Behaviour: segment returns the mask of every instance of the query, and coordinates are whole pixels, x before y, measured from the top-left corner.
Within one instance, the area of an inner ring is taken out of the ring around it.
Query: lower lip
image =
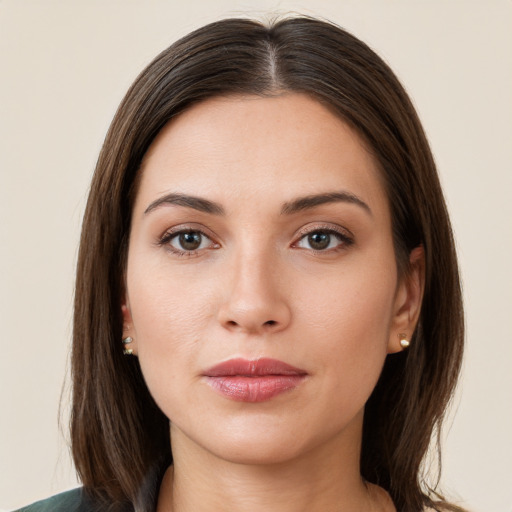
[[[206,377],[209,385],[217,392],[229,399],[242,402],[261,402],[269,400],[278,395],[296,388],[304,379],[305,375],[267,375],[265,376],[246,377],[244,376],[228,376]]]

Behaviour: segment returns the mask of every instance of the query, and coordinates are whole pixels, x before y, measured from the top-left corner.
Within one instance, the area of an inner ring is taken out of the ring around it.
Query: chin
[[[194,425],[191,430],[182,430],[179,434],[185,434],[187,441],[207,452],[216,458],[237,464],[258,466],[285,464],[292,461],[296,462],[304,456],[311,455],[316,452],[325,454],[335,448],[346,429],[341,424],[330,424],[326,421],[321,423],[321,427],[315,422],[305,422],[296,417],[287,419],[282,417],[262,415],[256,415],[251,417],[223,418],[223,421],[210,422],[199,425]],[[179,442],[178,436],[172,434],[173,441]],[[350,442],[351,446],[358,443]]]
[[[257,466],[282,464],[297,459],[304,452],[305,448],[301,443],[294,439],[281,439],[274,437],[274,439],[268,439],[266,435],[259,438],[253,435],[250,439],[232,439],[227,442],[217,444],[210,449],[213,454],[219,458],[236,464]]]
[[[171,436],[173,448],[189,450],[200,449],[219,459],[239,464],[256,465],[279,464],[296,458],[311,447],[304,428],[298,429],[297,422],[287,422],[280,418],[256,415],[251,417],[230,417],[224,416],[220,421],[218,417],[209,421],[195,422],[191,425],[171,423]]]

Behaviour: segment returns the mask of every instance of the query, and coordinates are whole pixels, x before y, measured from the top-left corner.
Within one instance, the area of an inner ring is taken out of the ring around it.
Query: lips
[[[203,375],[212,389],[227,398],[235,401],[246,402],[261,402],[269,400],[278,395],[295,388],[307,377],[307,372],[278,360],[265,358],[254,360],[234,359],[223,362],[205,371]]]

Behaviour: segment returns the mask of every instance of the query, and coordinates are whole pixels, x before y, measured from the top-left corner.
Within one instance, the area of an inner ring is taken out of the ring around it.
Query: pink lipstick
[[[249,360],[237,358],[223,362],[205,371],[204,375],[208,384],[217,392],[234,401],[249,402],[262,402],[270,399],[282,393],[295,388],[307,377],[307,372],[278,360],[267,358],[263,358],[255,360]]]

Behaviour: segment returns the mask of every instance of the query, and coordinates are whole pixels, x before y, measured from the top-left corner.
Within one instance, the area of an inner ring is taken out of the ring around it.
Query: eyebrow
[[[194,209],[205,213],[219,215],[223,215],[226,213],[220,204],[201,198],[184,194],[174,193],[170,193],[152,202],[146,209],[144,213],[145,215],[158,208],[165,205],[172,205],[181,206]]]
[[[339,202],[354,204],[361,207],[372,216],[371,208],[365,202],[355,195],[349,192],[342,191],[317,194],[298,198],[284,204],[281,210],[281,215],[291,215],[301,211],[311,209],[324,204]],[[145,215],[162,206],[169,205],[173,205],[191,208],[204,213],[219,215],[225,215],[225,210],[221,205],[212,201],[202,198],[185,194],[175,193],[169,193],[155,200],[148,206],[144,212]]]
[[[339,202],[354,204],[364,209],[368,214],[373,215],[369,205],[357,196],[349,192],[343,191],[338,192],[333,192],[311,195],[293,200],[284,204],[280,213],[284,215],[289,215],[325,204]]]

